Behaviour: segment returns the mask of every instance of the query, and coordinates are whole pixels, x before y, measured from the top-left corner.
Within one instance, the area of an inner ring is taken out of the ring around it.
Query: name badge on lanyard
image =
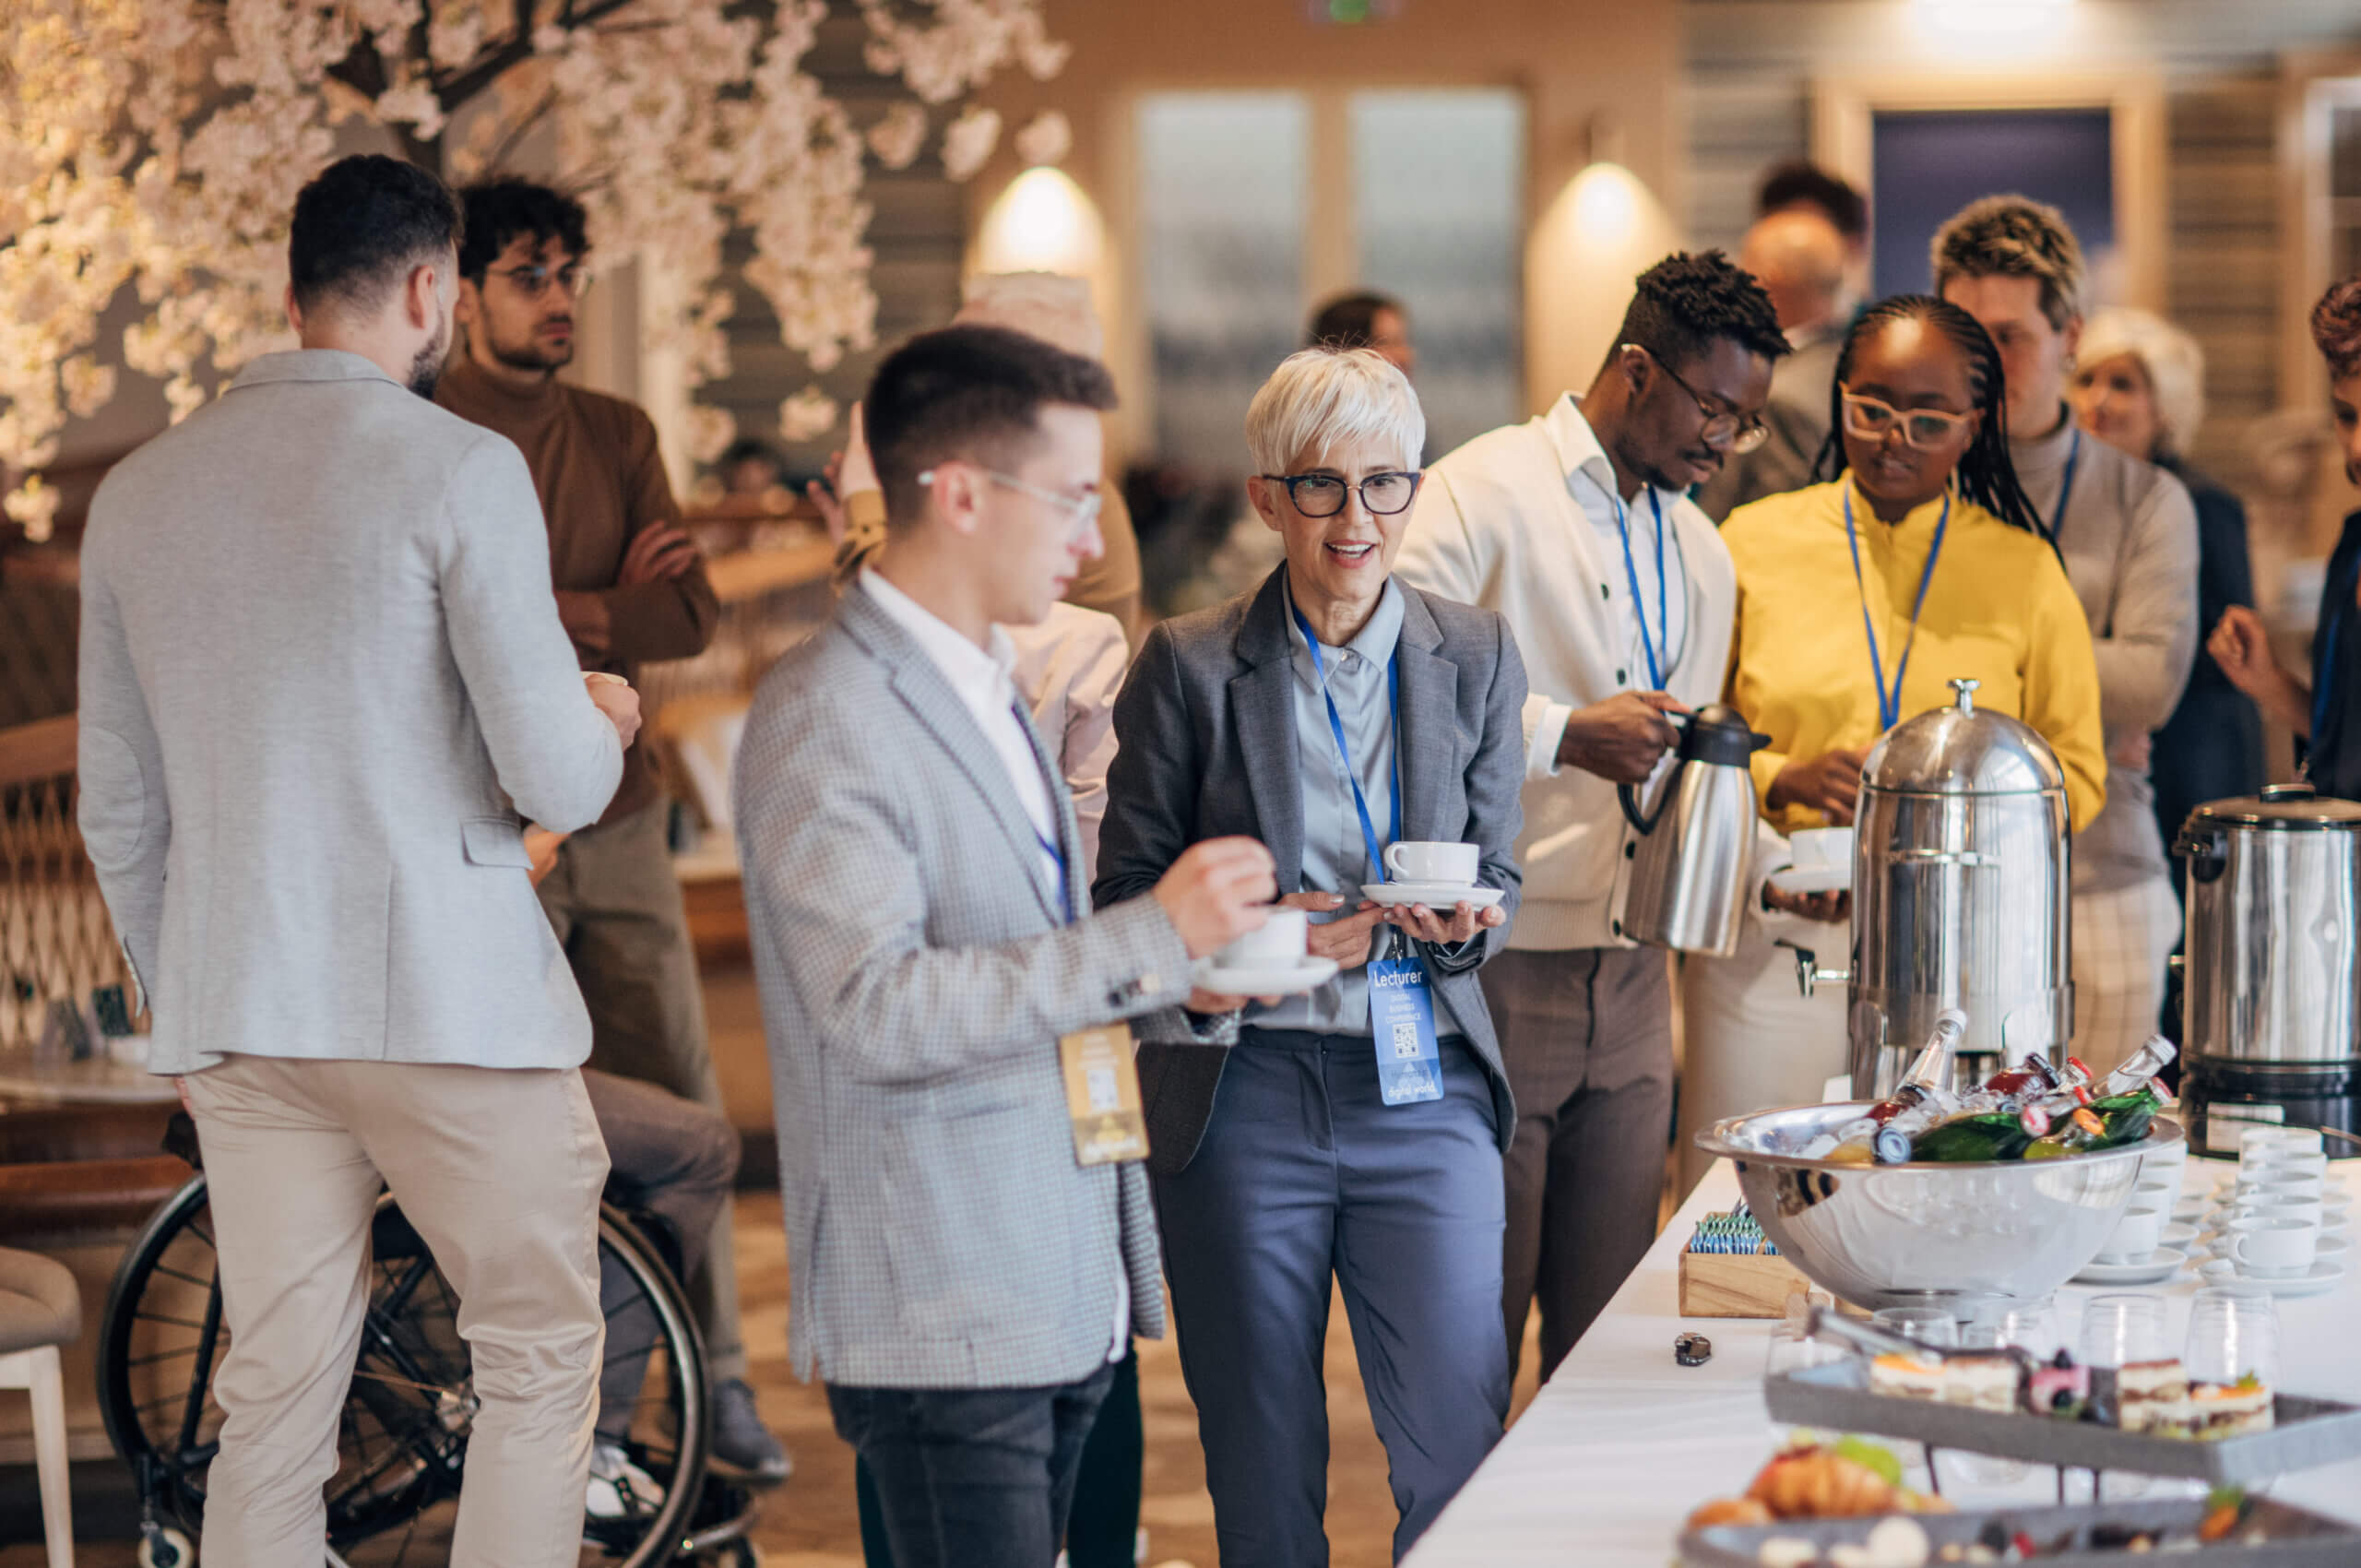
[[[1070,1032],[1058,1039],[1062,1086],[1066,1096],[1077,1163],[1085,1167],[1145,1159],[1149,1151],[1132,1033],[1128,1025],[1119,1022]],[[1037,842],[1057,870],[1062,922],[1071,925],[1078,917],[1071,869],[1058,843],[1036,830]],[[1057,796],[1053,788],[1048,795],[1055,814]]]
[[[1431,988],[1423,957],[1406,943],[1404,956],[1369,962],[1365,969],[1374,1049],[1383,1104],[1391,1106],[1441,1099],[1442,1092]],[[1319,640],[1300,609],[1289,608],[1305,638],[1323,691],[1333,738],[1352,794],[1371,873],[1379,874],[1385,862],[1336,706],[1327,692]],[[1389,842],[1401,839],[1398,650],[1388,665],[1389,699],[1394,719],[1396,771],[1393,790]]]

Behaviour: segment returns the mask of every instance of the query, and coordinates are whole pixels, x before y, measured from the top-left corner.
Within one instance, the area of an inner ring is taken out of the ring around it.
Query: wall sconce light
[[[976,270],[986,273],[1043,271],[1073,276],[1088,275],[1099,266],[1104,255],[1104,227],[1095,204],[1074,181],[1056,168],[1041,166],[1029,169],[1015,178],[989,208],[979,232]]]

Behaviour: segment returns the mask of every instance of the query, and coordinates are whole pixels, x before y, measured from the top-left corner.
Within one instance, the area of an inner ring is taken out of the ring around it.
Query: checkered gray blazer
[[[790,1268],[790,1360],[799,1375],[852,1386],[929,1388],[1050,1386],[1086,1377],[1108,1356],[1120,1271],[1128,1277],[1134,1329],[1160,1337],[1165,1320],[1148,1186],[1141,1166],[1077,1166],[1055,1040],[1062,1033],[1176,1004],[1188,992],[1187,951],[1160,907],[1145,896],[1067,925],[1042,881],[1032,823],[985,734],[925,653],[862,589],[846,591],[830,624],[771,669],[755,696],[735,767],[735,817],[774,1083]],[[1025,726],[1057,805],[1066,863],[1083,865],[1070,798],[1029,720]]]

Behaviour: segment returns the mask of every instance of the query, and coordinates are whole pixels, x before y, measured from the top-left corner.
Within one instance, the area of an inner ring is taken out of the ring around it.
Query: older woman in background
[[[1510,1397],[1509,1352],[1498,1314],[1505,1216],[1501,1152],[1515,1120],[1477,970],[1493,951],[1516,902],[1526,676],[1513,639],[1500,615],[1408,588],[1391,573],[1418,490],[1424,418],[1406,377],[1374,350],[1309,349],[1284,361],[1247,412],[1252,505],[1285,544],[1285,560],[1257,588],[1152,629],[1115,705],[1117,740],[1095,897],[1105,905],[1155,881],[1192,842],[1246,833],[1270,848],[1285,903],[1311,912],[1311,951],[1341,966],[1337,976],[1240,1020],[1237,997],[1193,996],[1195,1043],[1164,1043],[1148,1028],[1137,1055],[1182,1367],[1196,1408],[1224,1568],[1326,1562],[1328,1399],[1321,1368],[1332,1292],[1340,1287],[1398,1512],[1397,1557],[1423,1532],[1500,1437]],[[1383,907],[1362,897],[1364,886],[1388,881],[1384,852],[1404,840],[1474,846],[1477,885],[1504,896],[1486,909],[1473,897]]]
[[[2199,624],[2210,633],[2230,606],[2254,602],[2245,512],[2236,495],[2187,468],[2184,461],[2205,414],[2203,353],[2189,333],[2143,310],[2110,307],[2093,315],[2083,330],[2068,394],[2081,426],[2118,450],[2164,469],[2182,481],[2195,504],[2200,533]],[[2199,659],[2177,707],[2153,737],[2151,765],[2156,820],[2168,844],[2194,807],[2209,801],[2253,793],[2264,780],[2261,720],[2255,705],[2213,659]],[[2170,864],[2177,892],[2185,877],[2185,863],[2177,858]]]

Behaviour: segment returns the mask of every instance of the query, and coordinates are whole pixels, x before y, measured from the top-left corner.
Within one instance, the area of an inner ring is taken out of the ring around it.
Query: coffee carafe
[[[1744,912],[1742,903],[1754,842],[1757,800],[1750,767],[1751,754],[1770,742],[1733,709],[1715,704],[1673,719],[1681,731],[1674,765],[1658,786],[1654,814],[1643,814],[1638,791],[1629,785],[1618,786],[1621,807],[1636,834],[1620,934],[1635,941],[1677,950],[1727,957],[1735,952]]]

